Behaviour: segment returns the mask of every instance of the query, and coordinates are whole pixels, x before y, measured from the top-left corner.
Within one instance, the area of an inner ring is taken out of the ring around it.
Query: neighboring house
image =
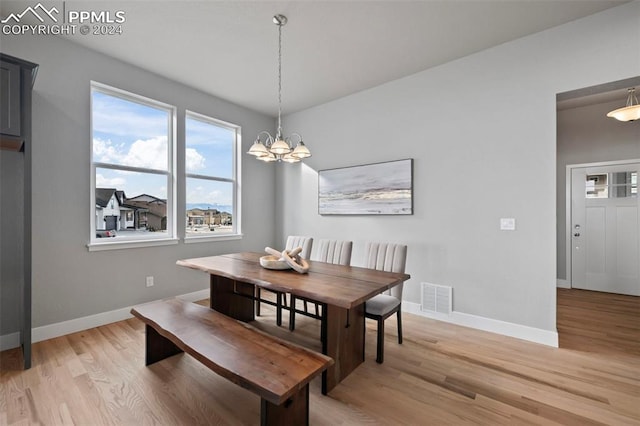
[[[232,215],[229,213],[220,211],[216,209],[204,209],[194,208],[187,211],[187,227],[206,226],[211,227],[217,225],[232,225]]]
[[[107,230],[146,229],[148,225],[148,216],[149,210],[144,206],[129,203],[124,191],[111,188],[96,188],[96,230]],[[156,221],[160,223],[161,219]]]
[[[137,225],[137,221],[135,220],[138,215],[136,215],[136,207],[126,206],[126,196],[123,190],[116,190],[115,195],[120,205],[120,229],[140,229]]]
[[[96,223],[95,221],[96,230],[113,230],[120,229],[120,209],[121,203],[116,193],[121,192],[113,188],[96,188],[95,194],[96,212]]]
[[[142,194],[132,198],[126,198],[126,205],[129,207],[139,209],[144,209],[144,221],[142,213],[140,216],[140,226],[143,226],[150,230],[167,230],[167,201],[147,194]]]

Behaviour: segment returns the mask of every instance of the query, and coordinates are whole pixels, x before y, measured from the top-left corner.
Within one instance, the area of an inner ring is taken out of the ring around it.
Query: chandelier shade
[[[626,122],[640,119],[640,105],[637,98],[635,94],[635,88],[629,88],[628,91],[628,95],[625,107],[619,108],[612,111],[607,114],[607,117],[614,118],[620,121]]]
[[[256,159],[266,162],[282,162],[295,163],[311,156],[311,153],[304,143],[300,134],[296,133],[292,133],[290,137],[282,137],[281,117],[282,67],[282,28],[288,21],[287,17],[283,15],[275,15],[272,20],[278,27],[278,125],[277,132],[275,137],[266,131],[261,131],[247,153],[256,157]],[[293,149],[292,137],[298,138],[297,143]],[[264,140],[260,139],[264,135]]]

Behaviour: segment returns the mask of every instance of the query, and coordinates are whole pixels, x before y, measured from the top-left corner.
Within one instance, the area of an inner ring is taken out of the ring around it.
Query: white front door
[[[640,163],[630,163],[617,165],[576,168],[572,169],[571,195],[572,199],[571,243],[572,263],[572,287],[582,289],[640,296],[640,198],[638,192],[638,176],[640,169]]]

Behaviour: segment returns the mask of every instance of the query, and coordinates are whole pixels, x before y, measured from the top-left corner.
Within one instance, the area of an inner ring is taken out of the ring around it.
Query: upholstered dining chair
[[[303,248],[299,255],[302,258],[309,259],[313,245],[313,238],[306,236],[288,236],[286,242],[284,250],[291,250],[298,247]],[[287,305],[285,293],[275,292],[277,296],[276,311],[276,322],[279,327],[281,325],[282,311],[282,304]],[[256,294],[256,305],[255,307],[256,315],[260,317],[260,307],[261,291],[260,287],[256,286],[255,296]]]
[[[401,305],[402,301],[403,283],[400,283],[384,293],[377,295],[365,302],[365,317],[377,321],[377,348],[376,363],[383,363],[384,359],[384,321],[395,313],[397,314],[398,339],[398,343],[402,345]],[[366,256],[365,263],[368,268],[379,270],[405,273],[407,245],[373,242],[366,244]]]
[[[352,241],[348,241],[324,239],[320,239],[311,254],[310,260],[342,265],[349,265],[351,260],[352,246]],[[290,305],[289,328],[292,332],[295,328],[295,318],[296,300],[295,296],[291,295]],[[314,303],[315,307],[315,316],[319,318],[319,304],[315,302],[302,299],[305,314],[309,312],[307,302]]]
[[[314,240],[312,237],[300,236],[288,236],[285,247],[285,250],[291,250],[298,247],[303,248],[299,255],[302,259],[310,259],[311,254]]]

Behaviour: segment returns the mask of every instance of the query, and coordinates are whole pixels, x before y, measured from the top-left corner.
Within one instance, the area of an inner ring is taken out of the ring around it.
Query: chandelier
[[[628,98],[627,96],[626,106],[612,111],[607,114],[607,117],[614,118],[620,121],[628,122],[640,119],[640,105],[637,98],[635,94],[635,88],[629,88],[628,91]]]
[[[311,156],[309,149],[305,146],[301,135],[297,133],[293,133],[288,137],[282,137],[281,116],[281,107],[282,75],[281,71],[282,65],[282,28],[287,22],[286,16],[278,14],[273,17],[273,21],[278,27],[278,32],[279,36],[278,43],[278,123],[277,132],[274,138],[268,131],[261,131],[257,136],[255,141],[247,153],[254,156],[259,160],[267,162],[280,161],[294,163]],[[292,147],[293,142],[297,142],[295,148]],[[264,142],[260,137],[264,136]]]

